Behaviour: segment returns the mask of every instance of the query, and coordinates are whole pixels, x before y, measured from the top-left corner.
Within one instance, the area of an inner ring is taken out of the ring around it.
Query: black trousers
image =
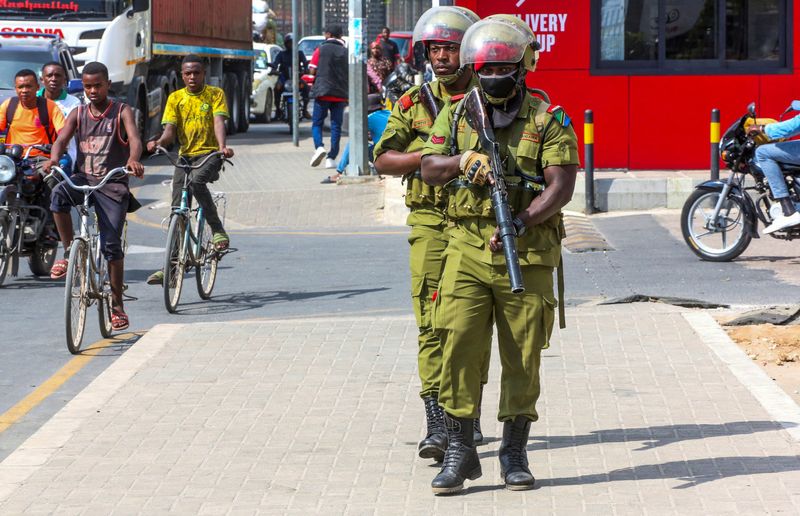
[[[219,175],[223,164],[222,158],[218,156],[209,160],[203,167],[190,172],[189,188],[190,200],[194,197],[203,210],[205,218],[214,233],[223,232],[224,228],[218,214],[217,209],[207,185],[219,179]],[[172,207],[179,207],[181,203],[181,198],[185,175],[184,169],[176,167],[173,174],[172,193]],[[185,158],[192,164],[199,163],[208,155],[207,154]]]

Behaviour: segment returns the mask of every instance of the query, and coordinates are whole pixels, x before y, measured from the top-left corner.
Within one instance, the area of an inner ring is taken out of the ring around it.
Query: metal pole
[[[585,110],[584,123],[585,164],[585,213],[588,215],[594,213],[595,209],[594,174],[594,134],[593,113],[591,109]]]
[[[299,86],[299,61],[297,47],[299,41],[298,12],[298,0],[292,0],[292,33],[293,37],[292,48],[292,85],[293,89],[292,122],[292,140],[295,147],[299,146],[299,115],[298,106],[301,101],[301,96]]]
[[[348,49],[349,65],[348,85],[349,101],[349,137],[350,153],[349,162],[346,172],[346,176],[368,175],[367,107],[366,48],[364,44],[364,37],[366,6],[366,0],[349,0],[349,45]]]
[[[710,160],[711,180],[718,180],[720,171],[719,164],[719,153],[720,131],[720,110],[715,108],[711,112],[710,135]]]

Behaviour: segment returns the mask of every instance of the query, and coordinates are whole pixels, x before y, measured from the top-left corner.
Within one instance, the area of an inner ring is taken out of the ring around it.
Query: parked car
[[[412,41],[413,37],[413,32],[409,31],[394,31],[390,33],[390,40],[394,42],[398,47],[400,55],[403,61],[416,68]]]
[[[282,50],[280,46],[272,44],[254,43],[253,45],[255,54],[254,69],[254,75],[251,99],[251,116],[257,122],[270,122],[272,118],[272,114],[275,104],[274,92],[277,81],[277,75],[269,74],[274,70],[268,66],[273,63],[278,53]]]
[[[298,49],[302,51],[308,60],[310,61],[315,50],[323,43],[325,39],[323,35],[313,35],[302,38],[298,44]],[[347,46],[349,43],[349,38],[345,36],[342,38]]]

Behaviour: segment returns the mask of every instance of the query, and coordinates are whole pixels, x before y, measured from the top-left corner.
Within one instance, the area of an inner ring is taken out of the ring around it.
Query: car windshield
[[[255,62],[254,65],[255,69],[259,70],[263,70],[267,69],[270,61],[268,57],[267,52],[262,50],[256,52]]]
[[[321,45],[324,40],[322,39],[303,39],[298,45],[298,50],[302,51],[306,58],[310,60],[315,50]]]
[[[4,19],[11,18],[38,19],[75,20],[82,19],[112,19],[124,11],[131,4],[130,0],[73,0],[69,1],[49,0],[40,0],[35,2],[23,1],[10,1],[0,3],[0,18]]]
[[[46,63],[53,60],[53,56],[49,53],[41,50],[33,51],[26,51],[3,48],[0,52],[0,89],[7,90],[13,90],[15,81],[14,78],[17,72],[23,69],[30,69],[38,74],[42,66]]]
[[[399,50],[399,53],[401,57],[405,58],[408,52],[408,46],[410,39],[404,38],[394,38],[390,37],[390,40],[394,42],[397,46]]]

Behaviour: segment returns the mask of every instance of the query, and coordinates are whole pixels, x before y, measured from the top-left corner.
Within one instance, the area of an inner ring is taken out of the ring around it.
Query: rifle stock
[[[420,86],[419,95],[420,101],[434,121],[435,121],[439,113],[439,109],[429,83],[425,82]]]
[[[465,108],[471,124],[478,134],[481,147],[490,156],[493,182],[491,189],[491,200],[504,251],[512,292],[516,294],[524,292],[525,288],[520,267],[516,240],[517,235],[508,201],[507,191],[500,153],[500,148],[496,138],[485,106],[480,96],[479,88],[474,88],[466,95],[464,102]]]

